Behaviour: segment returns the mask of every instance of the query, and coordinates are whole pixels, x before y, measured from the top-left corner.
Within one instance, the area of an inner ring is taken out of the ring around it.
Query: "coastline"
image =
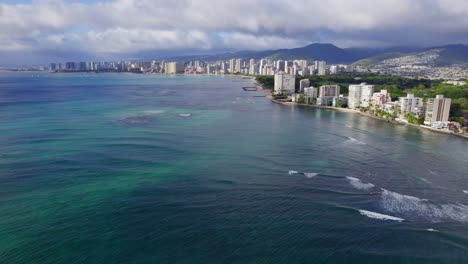
[[[420,129],[430,131],[447,135],[451,135],[468,140],[468,136],[461,134],[455,133],[450,131],[446,131],[432,128],[427,126],[415,125],[413,124],[400,122],[383,118],[356,110],[345,108],[339,108],[327,106],[321,106],[305,104],[301,104],[293,102],[284,102],[276,100],[272,98],[270,100],[274,103],[283,105],[288,106],[304,106],[321,109],[327,109],[337,111],[352,113],[361,114],[359,115],[364,116],[396,125],[409,126]]]

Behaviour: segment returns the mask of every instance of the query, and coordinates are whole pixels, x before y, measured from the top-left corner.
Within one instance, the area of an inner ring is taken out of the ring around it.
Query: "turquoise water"
[[[237,77],[203,76],[150,76],[126,74],[61,74],[0,72],[0,263],[468,263],[468,140],[403,126],[396,126],[355,114],[303,107],[288,107],[271,103],[258,92],[246,92],[240,88],[252,85],[250,81]]]

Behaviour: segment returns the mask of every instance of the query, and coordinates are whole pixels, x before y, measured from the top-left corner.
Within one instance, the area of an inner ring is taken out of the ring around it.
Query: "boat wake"
[[[359,210],[360,214],[366,216],[370,218],[382,220],[388,220],[401,222],[405,220],[404,219],[397,217],[392,216],[378,213],[365,210]]]
[[[360,179],[348,176],[345,178],[350,181],[349,182],[355,189],[362,190],[368,190],[375,187],[375,185],[371,183],[365,183],[360,180]]]
[[[416,197],[401,194],[382,189],[380,204],[385,211],[404,216],[408,219],[420,219],[431,222],[455,221],[468,223],[468,206],[463,204],[446,204],[438,205],[430,201]]]

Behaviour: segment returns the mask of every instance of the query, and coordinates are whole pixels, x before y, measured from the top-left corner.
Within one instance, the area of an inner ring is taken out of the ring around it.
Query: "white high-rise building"
[[[307,103],[312,103],[313,101],[314,98],[315,100],[318,96],[318,88],[314,87],[307,87],[305,88],[304,89],[304,94]]]
[[[352,109],[354,109],[364,107],[369,107],[369,106],[371,102],[375,87],[374,85],[369,85],[365,83],[361,83],[360,85],[351,85],[349,86],[348,107]]]
[[[446,98],[445,99],[443,95],[436,95],[436,98],[430,98],[426,104],[425,115],[425,119],[424,124],[427,125],[431,126],[435,124],[437,122],[448,122],[449,115],[451,103],[451,99],[450,98]]]
[[[326,75],[326,62],[324,61],[320,61],[317,63],[318,69],[318,75]]]
[[[295,92],[295,77],[292,75],[286,74],[282,72],[275,74],[275,83],[274,88],[275,94],[279,94],[284,93],[291,94]]]
[[[406,114],[410,113],[416,115],[421,115],[423,112],[423,99],[418,97],[414,97],[414,95],[412,94],[407,94],[407,96],[405,97],[400,97],[399,100],[400,115],[400,119],[406,120]]]
[[[240,74],[241,70],[242,64],[242,59],[237,59],[235,65],[235,73],[239,72]]]

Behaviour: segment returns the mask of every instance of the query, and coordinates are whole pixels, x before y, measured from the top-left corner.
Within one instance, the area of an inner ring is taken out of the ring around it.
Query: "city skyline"
[[[10,0],[0,4],[0,37],[0,64],[17,63],[42,63],[46,61],[85,60],[105,60],[146,58],[194,54],[208,54],[246,50],[261,50],[302,47],[311,43],[332,43],[340,47],[436,46],[455,43],[468,44],[468,8],[464,2],[459,0],[441,1],[381,1],[376,6],[371,0],[345,1],[336,0],[324,2],[312,0],[292,3],[285,1],[228,1],[214,2],[201,0],[197,1],[73,1],[53,0],[19,1]]]

